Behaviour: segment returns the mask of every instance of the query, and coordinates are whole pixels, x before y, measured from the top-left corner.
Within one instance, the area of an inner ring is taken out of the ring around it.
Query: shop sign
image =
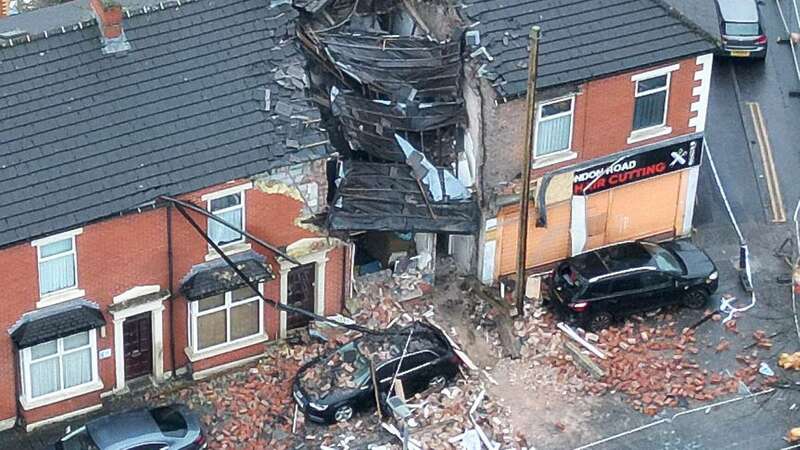
[[[581,195],[590,194],[634,182],[700,165],[702,153],[702,146],[703,138],[701,137],[685,142],[672,144],[629,156],[574,172],[573,195]]]

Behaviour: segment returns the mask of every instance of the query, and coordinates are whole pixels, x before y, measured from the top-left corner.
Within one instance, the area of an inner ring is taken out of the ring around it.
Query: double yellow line
[[[750,111],[752,117],[764,169],[766,179],[772,214],[772,222],[782,223],[786,221],[786,215],[773,155],[766,128],[765,123],[759,104],[755,102],[747,102],[746,104]]]

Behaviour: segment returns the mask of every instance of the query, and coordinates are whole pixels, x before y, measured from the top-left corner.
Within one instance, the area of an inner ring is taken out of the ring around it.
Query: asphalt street
[[[785,238],[793,236],[792,216],[800,194],[800,97],[791,97],[790,92],[800,90],[789,44],[777,44],[776,38],[787,36],[777,8],[782,6],[791,31],[799,31],[791,0],[765,0],[759,3],[765,29],[770,41],[767,60],[763,63],[716,58],[709,105],[706,139],[733,212],[749,247],[757,302],[755,307],[741,314],[737,322],[740,333],[733,345],[741,350],[752,331],[760,329],[776,335],[773,349],[760,355],[776,371],[776,354],[800,350],[800,338],[796,333],[789,286],[778,281],[790,274],[788,265],[774,254]],[[621,420],[609,429],[609,437],[664,419],[656,425],[589,447],[596,449],[661,449],[665,450],[718,449],[775,450],[791,447],[784,438],[789,428],[800,426],[800,390],[778,389],[772,393],[676,416],[687,409],[675,409],[655,418]],[[720,268],[721,280],[720,294],[735,295],[739,306],[748,304],[750,299],[738,283],[737,259],[739,243],[706,158],[701,169],[695,218],[695,240],[705,248]],[[706,323],[697,333],[705,339],[715,341],[726,334],[719,323]],[[777,187],[770,188],[766,174],[769,164],[762,151],[765,146],[771,147]],[[776,224],[770,199],[781,198],[787,221]],[[721,370],[737,367],[730,357],[720,356],[713,364]],[[753,109],[759,110],[768,143],[758,136]],[[779,372],[790,385],[800,376]]]

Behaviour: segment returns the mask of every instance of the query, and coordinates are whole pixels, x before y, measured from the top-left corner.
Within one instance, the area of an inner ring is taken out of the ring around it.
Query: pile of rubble
[[[208,444],[210,449],[293,449],[299,440],[292,435],[294,403],[291,394],[292,377],[302,363],[328,350],[324,344],[309,342],[302,345],[292,345],[288,343],[275,343],[266,356],[250,367],[230,372],[205,380],[177,387],[165,385],[172,390],[158,390],[145,393],[141,399],[149,404],[162,404],[176,402],[184,403],[199,414],[202,425],[209,439]]]
[[[684,329],[680,333],[675,330],[675,321],[655,327],[636,322],[628,322],[622,327],[603,330],[599,336],[588,336],[597,342],[597,346],[609,355],[609,359],[597,361],[606,372],[606,379],[587,385],[589,392],[597,394],[608,392],[621,392],[626,394],[626,399],[636,410],[652,416],[666,407],[688,406],[688,400],[710,401],[726,394],[731,394],[756,388],[759,366],[756,350],[751,355],[737,355],[736,360],[742,365],[734,371],[715,372],[701,366],[696,357],[701,351],[693,330]],[[755,335],[756,343],[764,344],[763,335]],[[715,350],[726,351],[728,346],[724,344],[717,345]],[[766,378],[760,381],[766,385],[775,380]],[[669,322],[670,316],[666,314],[665,319]],[[707,347],[714,346],[710,342]]]
[[[523,438],[515,434],[507,419],[509,412],[487,395],[482,377],[474,370],[464,367],[456,382],[438,392],[429,390],[406,400],[413,413],[408,420],[411,448],[476,448],[475,444],[486,447],[499,445],[508,449],[528,447]],[[353,318],[358,323],[375,328],[385,329],[395,325],[404,326],[416,320],[428,321],[435,324],[435,311],[429,302],[401,302],[400,297],[410,288],[424,286],[426,282],[419,276],[406,274],[396,275],[379,272],[357,280],[355,302],[360,308]],[[324,448],[365,448],[367,442],[378,443],[368,436],[384,429],[390,433],[382,433],[390,439],[373,448],[389,449],[402,448],[400,431],[402,427],[399,421],[388,420],[382,427],[376,419],[377,412],[371,415],[365,414],[347,423],[334,425],[323,431],[308,428],[306,433]],[[381,346],[369,345],[374,341],[364,340],[368,347],[361,352],[391,351]]]
[[[565,344],[573,340],[559,330],[551,313],[527,304],[525,318],[513,320],[513,333],[519,344],[521,360],[500,359],[495,370],[502,369],[511,381],[529,391],[543,390],[547,392],[558,391],[561,396],[577,398],[586,393],[597,395],[620,392],[634,409],[652,416],[667,407],[688,406],[689,401],[711,401],[726,394],[745,393],[770,385],[778,379],[770,372],[759,374],[761,366],[757,351],[771,349],[772,343],[763,331],[754,332],[749,353],[736,355],[737,368],[723,371],[712,371],[702,365],[696,358],[701,350],[693,330],[676,330],[677,325],[670,313],[649,314],[651,319],[658,318],[658,325],[648,325],[654,322],[637,315],[620,327],[612,327],[597,334],[577,330],[578,334],[606,355],[602,360],[581,347],[583,358],[565,349]],[[504,356],[497,325],[499,314],[495,306],[478,300],[473,306],[472,316],[475,327],[497,352],[498,359]],[[704,343],[710,351],[723,352],[730,350],[730,341],[723,339],[718,343]],[[602,376],[586,371],[578,359],[587,360],[596,365]],[[736,334],[735,321],[729,321],[724,329]]]

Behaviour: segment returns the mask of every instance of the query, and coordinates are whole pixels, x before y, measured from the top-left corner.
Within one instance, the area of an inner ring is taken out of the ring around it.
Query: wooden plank
[[[564,344],[565,349],[571,353],[573,357],[573,362],[577,366],[584,369],[590,373],[593,378],[600,380],[605,377],[605,373],[601,367],[600,367],[586,355],[581,352],[580,348],[571,342],[566,341]]]

